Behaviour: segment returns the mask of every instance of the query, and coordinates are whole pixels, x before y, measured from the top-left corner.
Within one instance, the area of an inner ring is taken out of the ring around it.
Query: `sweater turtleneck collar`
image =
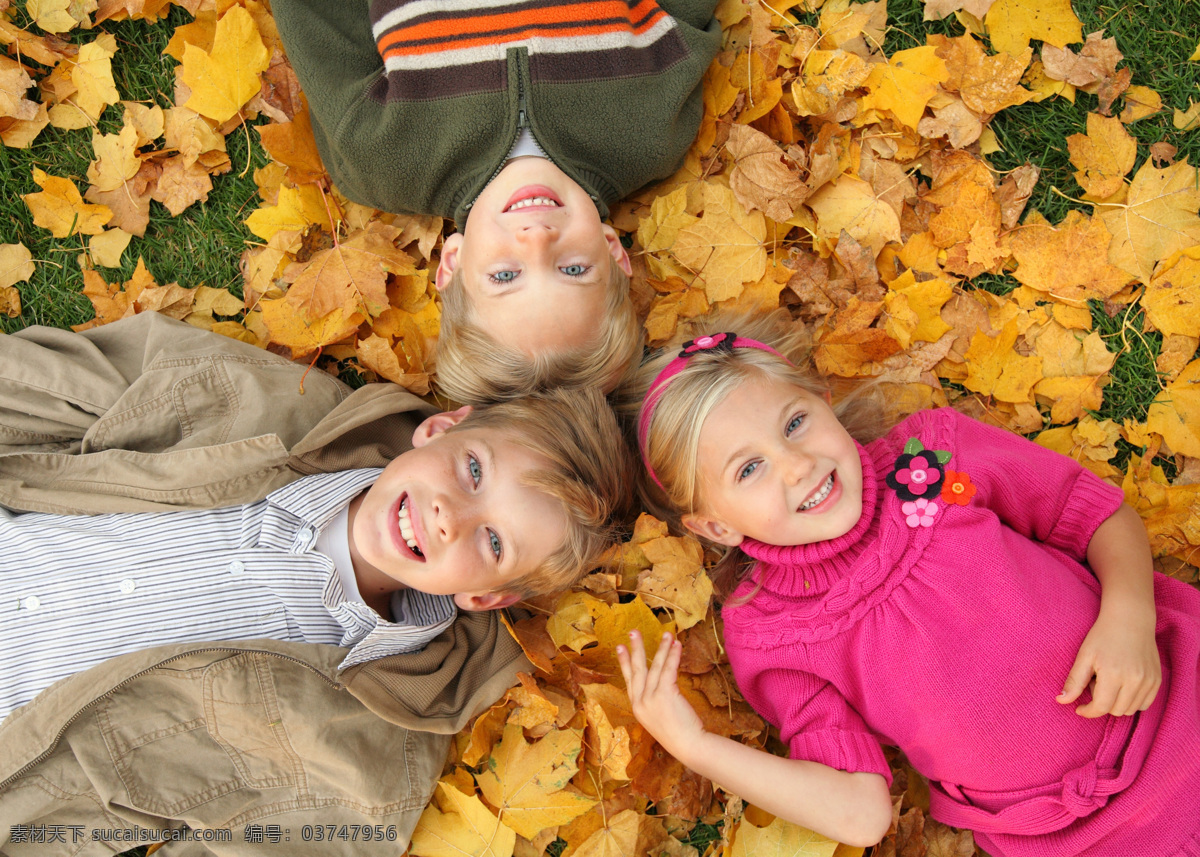
[[[853,528],[841,537],[816,543],[786,546],[771,545],[747,537],[740,546],[743,552],[755,560],[775,566],[771,574],[790,572],[803,577],[805,594],[815,596],[824,592],[853,567],[861,554],[873,540],[879,529],[880,487],[876,464],[866,448],[856,442],[862,466],[862,514]]]

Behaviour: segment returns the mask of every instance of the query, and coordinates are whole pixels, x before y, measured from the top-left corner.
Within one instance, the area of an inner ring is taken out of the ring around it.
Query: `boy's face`
[[[611,264],[631,273],[629,258],[612,227],[602,224],[596,207],[584,189],[550,161],[536,156],[514,159],[487,186],[472,206],[462,232],[448,237],[444,244],[436,279],[438,289],[446,287],[454,270],[460,268],[476,321],[499,342],[530,355],[586,343],[595,333],[605,308]]]
[[[555,499],[522,483],[523,476],[550,466],[546,459],[512,441],[505,432],[487,428],[445,432],[470,412],[467,407],[451,413],[438,414],[424,421],[413,436],[414,449],[397,457],[363,496],[350,522],[351,552],[360,581],[366,573],[374,581],[385,575],[385,586],[393,590],[408,587],[432,594],[453,594],[462,609],[491,609],[517,600],[514,593],[502,591],[506,584],[537,568],[566,539],[567,515]],[[358,568],[360,560],[370,565],[366,570]]]

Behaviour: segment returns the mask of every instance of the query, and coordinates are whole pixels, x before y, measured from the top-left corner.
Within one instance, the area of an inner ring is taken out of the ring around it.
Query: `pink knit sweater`
[[[829,542],[781,548],[747,540],[742,549],[760,563],[724,606],[727,650],[740,688],[753,707],[778,727],[794,758],[813,760],[844,770],[876,772],[891,779],[879,745],[896,744],[931,782],[931,812],[940,821],[975,830],[978,842],[996,857],[1200,855],[1200,592],[1156,574],[1157,634],[1165,680],[1152,708],[1134,717],[1085,719],[1054,700],[1097,613],[1101,588],[1083,563],[1092,533],[1121,505],[1122,493],[1067,458],[946,409],[914,415],[880,440],[862,449],[864,508],[852,532]],[[913,473],[922,470],[963,486],[952,503]],[[931,455],[897,461],[922,446]]]

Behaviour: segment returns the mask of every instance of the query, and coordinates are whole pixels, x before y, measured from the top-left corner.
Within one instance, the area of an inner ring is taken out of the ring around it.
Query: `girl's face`
[[[713,410],[701,428],[699,448],[699,511],[685,516],[682,522],[695,533],[722,544],[736,547],[746,537],[779,546],[807,544],[838,538],[854,528],[862,513],[862,473],[860,456],[854,441],[837,419],[826,398],[777,378],[766,376],[743,383]]]

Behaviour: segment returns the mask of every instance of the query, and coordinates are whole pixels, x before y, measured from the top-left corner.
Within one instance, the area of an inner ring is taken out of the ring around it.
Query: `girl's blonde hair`
[[[610,261],[610,273],[606,288],[607,299],[603,317],[596,320],[596,334],[583,346],[556,352],[547,351],[531,356],[518,349],[502,345],[479,325],[463,283],[462,266],[455,269],[447,286],[441,291],[442,313],[437,351],[436,381],[447,396],[460,403],[481,404],[511,400],[540,390],[558,387],[598,387],[607,392],[613,389],[630,364],[636,361],[642,345],[642,332],[630,296],[630,278],[615,261]]]
[[[844,384],[835,385],[815,371],[811,361],[810,338],[802,323],[792,320],[786,309],[763,314],[717,312],[695,320],[659,351],[626,376],[615,398],[629,440],[642,455],[643,465],[639,472],[638,488],[644,507],[682,534],[682,515],[696,512],[701,506],[698,453],[701,429],[711,413],[734,390],[749,380],[771,378],[790,383],[816,394],[836,393],[832,409],[853,438],[863,443],[881,436],[887,428],[884,410],[865,387],[847,390]],[[771,346],[779,355],[753,347],[701,350],[690,354],[683,369],[663,387],[644,430],[645,442],[639,445],[638,428],[649,389],[663,369],[678,356],[685,342],[703,334],[729,333]],[[722,555],[710,574],[719,593],[726,596],[753,563],[738,550],[712,544],[708,546]],[[647,465],[658,479],[657,485],[647,470]]]

